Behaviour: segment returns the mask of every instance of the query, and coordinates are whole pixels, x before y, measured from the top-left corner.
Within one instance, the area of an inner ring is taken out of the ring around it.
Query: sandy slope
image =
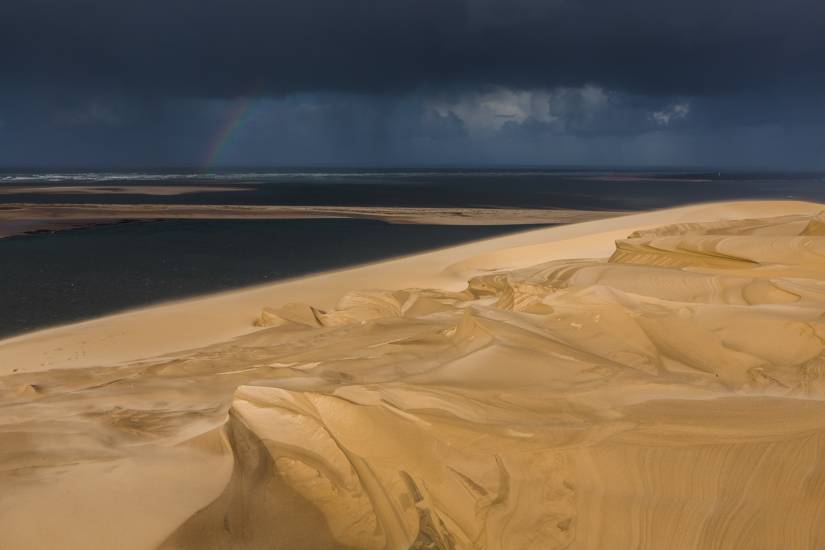
[[[825,228],[824,205],[794,202],[747,202],[687,207],[524,233],[389,262],[148,309],[0,341],[0,548],[537,548],[816,549],[825,547],[825,354]]]

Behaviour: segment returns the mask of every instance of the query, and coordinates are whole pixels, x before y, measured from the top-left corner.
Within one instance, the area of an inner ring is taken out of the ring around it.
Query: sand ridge
[[[277,540],[286,548],[703,548],[821,548],[825,543],[825,384],[825,206],[806,203],[754,202],[698,206],[530,232],[352,270],[131,313],[0,342],[0,360],[10,366],[0,380],[3,407],[0,416],[0,532],[9,548],[88,547],[91,540],[108,540],[123,548],[269,548]],[[186,330],[175,322],[191,320],[188,351],[173,347],[156,331],[133,334],[134,328],[165,319],[164,331]],[[86,357],[75,359],[76,348],[53,353],[49,371],[38,365],[48,351],[77,339],[86,342]],[[225,323],[223,338],[199,323]],[[229,311],[256,303],[244,317]]]

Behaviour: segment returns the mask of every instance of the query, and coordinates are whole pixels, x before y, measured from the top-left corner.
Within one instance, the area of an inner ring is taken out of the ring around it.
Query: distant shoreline
[[[466,225],[522,225],[575,223],[624,215],[625,211],[607,210],[496,208],[368,207],[265,205],[178,205],[156,204],[57,204],[12,203],[0,205],[0,238],[45,231],[57,231],[130,221],[189,219],[205,220],[232,219],[325,219],[336,218],[369,219],[399,224]]]

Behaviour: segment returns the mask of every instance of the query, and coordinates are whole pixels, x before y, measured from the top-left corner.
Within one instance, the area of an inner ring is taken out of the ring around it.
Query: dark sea
[[[41,173],[0,172],[0,186],[84,186],[207,185],[235,187],[237,191],[195,193],[173,196],[126,195],[122,194],[83,196],[72,194],[52,194],[22,193],[2,196],[0,202],[72,202],[121,203],[324,205],[347,206],[492,207],[561,208],[642,210],[695,202],[755,198],[789,198],[822,201],[825,197],[825,173],[755,172],[734,171],[552,170],[531,168],[476,170],[441,170],[407,169],[403,170],[333,169],[322,171],[298,169],[276,171],[224,171],[209,173],[177,171]]]
[[[182,220],[126,223],[0,238],[0,337],[84,319],[152,303],[298,276],[535,228],[531,226],[468,226],[394,225],[372,220]],[[379,170],[351,169],[311,170],[307,169],[225,171],[210,173],[178,171],[37,173],[23,170],[0,172],[0,190],[16,192],[0,194],[0,205],[14,203],[334,205],[339,206],[497,207],[643,210],[696,202],[754,198],[787,198],[825,202],[825,174],[678,170],[551,170],[530,168],[482,170]],[[123,186],[165,186],[169,185],[217,186],[228,190],[164,196],[114,191]],[[112,193],[80,194],[66,191],[33,193],[30,187],[112,187]]]

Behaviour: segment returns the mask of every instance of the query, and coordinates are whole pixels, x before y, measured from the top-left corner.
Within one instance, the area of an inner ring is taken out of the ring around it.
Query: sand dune
[[[793,202],[749,202],[695,206],[523,233],[390,262],[154,308],[0,341],[0,548],[474,548],[817,549],[825,547],[825,255],[825,205]]]

